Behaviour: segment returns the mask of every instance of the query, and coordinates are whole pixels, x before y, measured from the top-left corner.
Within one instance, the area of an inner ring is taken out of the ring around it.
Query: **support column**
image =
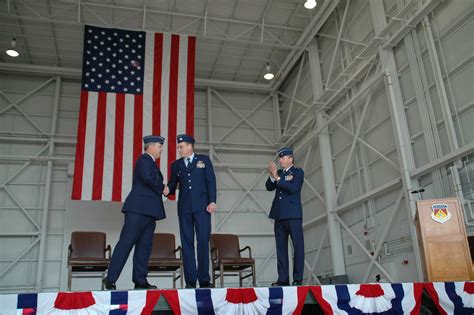
[[[272,97],[273,107],[274,118],[275,132],[275,138],[277,142],[282,137],[280,115],[280,109],[279,104],[278,93],[274,93]]]
[[[379,57],[385,73],[387,93],[394,132],[401,169],[400,170],[404,188],[404,194],[407,207],[407,211],[412,238],[415,257],[415,261],[418,277],[418,281],[423,281],[423,274],[418,239],[414,220],[416,212],[416,205],[414,195],[409,192],[418,187],[418,182],[410,177],[410,171],[415,169],[414,159],[404,106],[393,51],[384,49],[380,45],[379,50]],[[378,0],[369,0],[370,10],[376,36],[384,29],[387,24],[385,15],[385,11],[383,2]]]
[[[40,239],[38,261],[36,280],[36,291],[40,292],[43,285],[43,276],[45,256],[46,251],[48,214],[49,214],[50,198],[52,181],[53,159],[48,159],[43,203],[42,220],[41,229],[39,237]],[[58,117],[61,83],[61,77],[57,74],[56,79],[55,92],[53,105],[51,127],[50,132],[48,157],[52,157],[54,155],[55,143],[55,139]]]
[[[432,67],[436,86],[443,115],[443,118],[445,125],[447,131],[448,139],[450,146],[451,152],[457,150],[459,147],[459,145],[452,117],[452,113],[450,108],[443,77],[438,55],[435,44],[430,22],[428,17],[425,17],[423,21],[425,28],[425,34],[427,45],[427,47]]]
[[[425,35],[429,56],[431,63],[436,86],[442,112],[451,152],[459,149],[459,143],[455,128],[451,110],[448,99],[441,68],[438,53],[436,48],[429,17],[426,16],[423,21],[425,28]],[[463,165],[461,160],[454,162],[454,166],[449,168],[453,179],[454,188],[454,192],[460,200],[463,211],[464,209],[465,201],[461,186],[459,175],[459,170]]]
[[[208,133],[209,152],[209,157],[213,162],[214,158],[214,153],[213,134],[212,121],[213,123],[212,116],[212,93],[211,88],[207,87],[207,121]],[[214,213],[211,217],[211,229],[212,233],[215,233],[216,229],[216,213]],[[216,202],[217,204],[217,199]]]
[[[336,190],[331,147],[328,129],[327,126],[319,132],[318,137],[319,144],[325,196],[329,238],[334,275],[341,275],[346,274],[343,246],[340,225],[334,215],[336,206]],[[308,48],[310,71],[312,86],[313,99],[317,99],[323,92],[323,86],[321,74],[320,62],[317,42],[314,38]],[[317,125],[321,126],[326,123],[326,119],[321,111],[316,112]]]
[[[439,136],[436,126],[436,120],[434,117],[429,89],[427,85],[426,75],[418,44],[417,32],[414,30],[404,38],[404,43],[406,52],[416,100],[416,104],[419,113],[427,155],[430,162],[435,160],[442,155]],[[444,188],[442,174],[438,168],[431,173],[434,192],[434,196],[444,196]],[[397,8],[400,9],[404,6],[403,0],[397,0]]]

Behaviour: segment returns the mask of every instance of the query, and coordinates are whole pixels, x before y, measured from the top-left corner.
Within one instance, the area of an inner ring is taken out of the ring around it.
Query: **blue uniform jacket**
[[[281,179],[277,182],[272,182],[269,176],[266,182],[266,190],[271,191],[276,190],[275,196],[273,200],[269,217],[276,220],[287,219],[302,219],[301,191],[304,180],[304,171],[300,168],[292,166],[285,175],[283,170],[278,170],[278,174]]]
[[[217,197],[216,186],[216,179],[212,163],[207,155],[195,154],[190,166],[187,168],[182,157],[171,164],[171,177],[168,184],[170,195],[174,195],[179,184],[178,210],[178,214],[195,212],[206,211],[207,205],[212,202],[216,202]]]
[[[153,159],[149,154],[146,153],[141,155],[137,161],[134,169],[132,187],[131,191],[127,197],[123,206],[122,212],[132,212],[150,216],[158,220],[164,219],[166,217],[163,203],[162,194],[164,188],[163,179],[161,172]]]

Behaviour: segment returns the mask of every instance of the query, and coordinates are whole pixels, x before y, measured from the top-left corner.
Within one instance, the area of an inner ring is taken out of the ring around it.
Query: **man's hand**
[[[206,209],[207,211],[207,212],[211,213],[215,212],[217,208],[216,203],[213,202],[209,204]]]
[[[163,194],[166,198],[169,194],[169,189],[167,185],[165,185],[163,192]]]
[[[274,170],[272,178],[273,177],[275,180],[278,179],[279,175],[278,176],[278,171],[276,170]]]
[[[278,177],[277,173],[277,169],[276,165],[273,161],[269,163],[268,170],[271,177],[275,179]],[[275,175],[276,173],[276,177]]]

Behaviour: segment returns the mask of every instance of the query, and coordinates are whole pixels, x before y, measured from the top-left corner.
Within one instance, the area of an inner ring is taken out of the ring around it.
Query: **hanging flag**
[[[85,26],[81,93],[77,137],[75,166],[72,193],[72,200],[83,200],[123,201],[131,190],[133,170],[136,161],[143,150],[142,136],[151,134],[160,135],[166,138],[162,155],[158,162],[166,182],[170,171],[170,165],[176,158],[176,135],[181,133],[194,134],[194,99],[195,37]]]

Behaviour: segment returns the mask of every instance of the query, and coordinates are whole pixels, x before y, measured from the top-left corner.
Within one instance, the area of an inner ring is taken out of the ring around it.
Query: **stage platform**
[[[0,295],[0,315],[27,314],[185,314],[221,314],[225,315],[240,314],[412,314],[474,314],[474,282],[447,282],[443,283],[409,283],[395,284],[385,283],[288,287],[224,288],[201,289],[106,291],[72,292],[57,292],[6,294]]]

